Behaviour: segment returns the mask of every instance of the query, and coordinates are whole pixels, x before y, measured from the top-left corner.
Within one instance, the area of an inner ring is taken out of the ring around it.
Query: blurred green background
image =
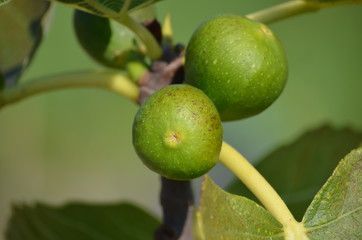
[[[117,95],[100,90],[84,90],[67,90],[42,94],[0,110],[0,230],[4,228],[9,212],[10,202],[25,202],[44,201],[55,204],[71,200],[100,201],[132,200],[147,208],[152,212],[159,215],[160,211],[158,204],[159,180],[157,175],[150,171],[138,160],[131,143],[131,129],[134,115],[137,109],[136,105]],[[339,127],[346,126],[362,130],[362,6],[344,6],[323,10],[319,12],[295,17],[269,26],[279,36],[285,47],[290,65],[289,81],[280,99],[262,114],[248,119],[224,124],[225,129],[224,138],[248,158],[254,162],[274,148],[292,140],[307,130],[328,123]],[[39,77],[73,71],[102,68],[86,56],[77,43],[72,27],[72,9],[56,4],[56,11],[51,28],[29,69],[23,77],[23,82]],[[217,14],[226,13],[234,13],[242,15],[282,2],[271,0],[250,1],[230,0],[225,1],[211,0],[185,1],[167,0],[157,3],[157,13],[161,21],[167,12],[171,13],[176,41],[186,44],[192,33],[201,22]],[[217,166],[210,174],[219,185],[224,186],[233,177],[223,166]],[[200,179],[194,182],[196,191],[199,189]]]

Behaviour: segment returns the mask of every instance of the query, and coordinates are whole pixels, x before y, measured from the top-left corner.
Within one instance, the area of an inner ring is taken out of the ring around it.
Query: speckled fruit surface
[[[184,84],[170,85],[159,90],[148,98],[140,107],[135,117],[133,127],[133,144],[136,151],[141,160],[152,170],[167,178],[177,180],[190,180],[201,176],[213,168],[218,161],[219,155],[221,148],[223,131],[221,121],[217,110],[211,100],[200,90],[194,87]]]
[[[261,112],[273,103],[281,93],[285,85],[288,73],[286,57],[282,46],[279,40],[267,26],[240,16],[234,15],[225,15],[216,17],[203,24],[196,30],[188,44],[186,54],[185,83],[190,84],[204,91],[214,103],[220,114],[222,121],[227,121],[236,120],[252,116]]]

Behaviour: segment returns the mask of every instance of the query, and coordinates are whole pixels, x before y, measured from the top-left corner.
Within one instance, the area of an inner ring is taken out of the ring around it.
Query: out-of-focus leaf
[[[132,18],[141,23],[146,22],[152,20],[156,18],[156,8],[154,5],[150,5],[147,7],[145,7],[131,12],[130,14]]]
[[[362,239],[362,148],[353,151],[343,159],[327,182],[318,193],[309,207],[303,219],[304,224],[311,240],[322,240],[326,239],[331,240],[353,240]]]
[[[125,0],[111,0],[113,1],[105,0],[52,0],[50,1],[59,2],[68,5],[74,8],[94,14],[105,17],[112,18],[118,18],[122,17],[122,14],[151,5],[160,0],[133,0],[129,1]]]
[[[265,177],[281,196],[292,212],[296,219],[301,220],[307,208],[317,192],[330,176],[340,160],[352,149],[354,149],[362,143],[362,133],[355,132],[350,129],[334,129],[328,126],[325,126],[305,134],[291,144],[281,147],[268,155],[255,166],[259,172]],[[244,196],[258,202],[251,192],[236,178],[227,189],[229,192]]]
[[[127,27],[111,19],[102,17],[79,10],[75,10],[74,14],[73,23],[76,35],[80,44],[93,59],[106,66],[121,69],[125,69],[130,64],[135,61],[141,62],[144,61],[144,55],[142,49],[144,46],[137,36]],[[141,9],[132,13],[132,17],[136,20],[140,22],[152,20],[155,18],[155,12],[153,6],[149,6],[149,7]]]
[[[224,191],[215,185],[210,178],[206,177],[203,183],[200,206],[196,214],[196,221],[194,226],[198,240],[210,240],[233,239],[264,240],[264,239],[275,240],[284,240],[284,234],[282,226],[273,216],[262,207],[249,199],[239,196],[230,194]]]
[[[13,0],[0,0],[0,6],[1,6],[10,2],[11,1]]]
[[[319,4],[321,7],[325,7],[339,5],[362,4],[362,0],[305,0],[306,2],[310,2]]]
[[[2,33],[0,36],[0,72],[2,72],[6,80],[6,87],[13,86],[19,78],[24,70],[29,64],[41,41],[44,34],[45,25],[48,23],[51,3],[44,0],[17,0],[9,3],[0,8],[0,32]]]
[[[143,210],[131,204],[125,203],[101,205],[95,205],[80,203],[72,203],[59,208],[53,207],[43,204],[37,204],[34,206],[14,206],[12,210],[12,215],[6,233],[6,240],[88,240],[92,239],[103,240],[142,240],[153,239],[153,233],[155,229],[159,224],[159,221]]]

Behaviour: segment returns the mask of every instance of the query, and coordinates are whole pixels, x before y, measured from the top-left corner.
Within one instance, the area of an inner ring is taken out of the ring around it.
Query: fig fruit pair
[[[235,15],[218,16],[207,22],[197,29],[190,41],[186,49],[185,84],[168,86],[151,95],[141,106],[135,118],[133,129],[133,143],[137,153],[144,163],[151,169],[167,178],[178,180],[189,180],[200,176],[207,172],[218,162],[222,141],[222,127],[221,120],[226,121],[236,120],[252,116],[261,112],[273,103],[282,92],[287,78],[287,61],[282,47],[276,36],[263,24]]]

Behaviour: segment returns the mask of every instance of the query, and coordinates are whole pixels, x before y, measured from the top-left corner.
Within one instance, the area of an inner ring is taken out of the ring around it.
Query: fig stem
[[[119,14],[121,17],[121,18],[126,15],[131,3],[132,3],[132,0],[125,0],[125,1],[119,13]]]
[[[114,18],[114,21],[115,20],[121,24],[125,25],[127,27],[136,34],[145,45],[147,50],[146,52],[147,56],[151,58],[152,60],[156,60],[160,58],[162,56],[163,52],[163,51],[156,39],[147,28],[127,14],[126,14],[120,18]]]
[[[238,151],[225,142],[223,142],[220,157],[220,162],[222,163],[234,173],[259,200],[264,206],[283,226],[286,239],[305,240],[309,239],[306,234],[303,224],[297,222],[288,208],[285,203],[278,194],[262,175],[249,163],[247,159],[242,156]]]
[[[318,11],[322,7],[319,3],[301,0],[292,0],[287,2],[268,8],[246,15],[247,18],[266,24],[274,23],[275,22],[281,20],[304,13]]]
[[[147,66],[142,62],[136,61],[131,61],[126,64],[126,69],[132,81],[137,83],[149,70]]]
[[[81,88],[100,88],[114,92],[127,98],[136,103],[139,96],[139,87],[130,79],[127,76],[115,71],[89,71],[87,72],[79,72],[75,73],[58,75],[39,79],[20,84],[12,88],[6,89],[0,92],[0,108],[6,105],[19,101],[36,94],[44,93],[55,90]]]

